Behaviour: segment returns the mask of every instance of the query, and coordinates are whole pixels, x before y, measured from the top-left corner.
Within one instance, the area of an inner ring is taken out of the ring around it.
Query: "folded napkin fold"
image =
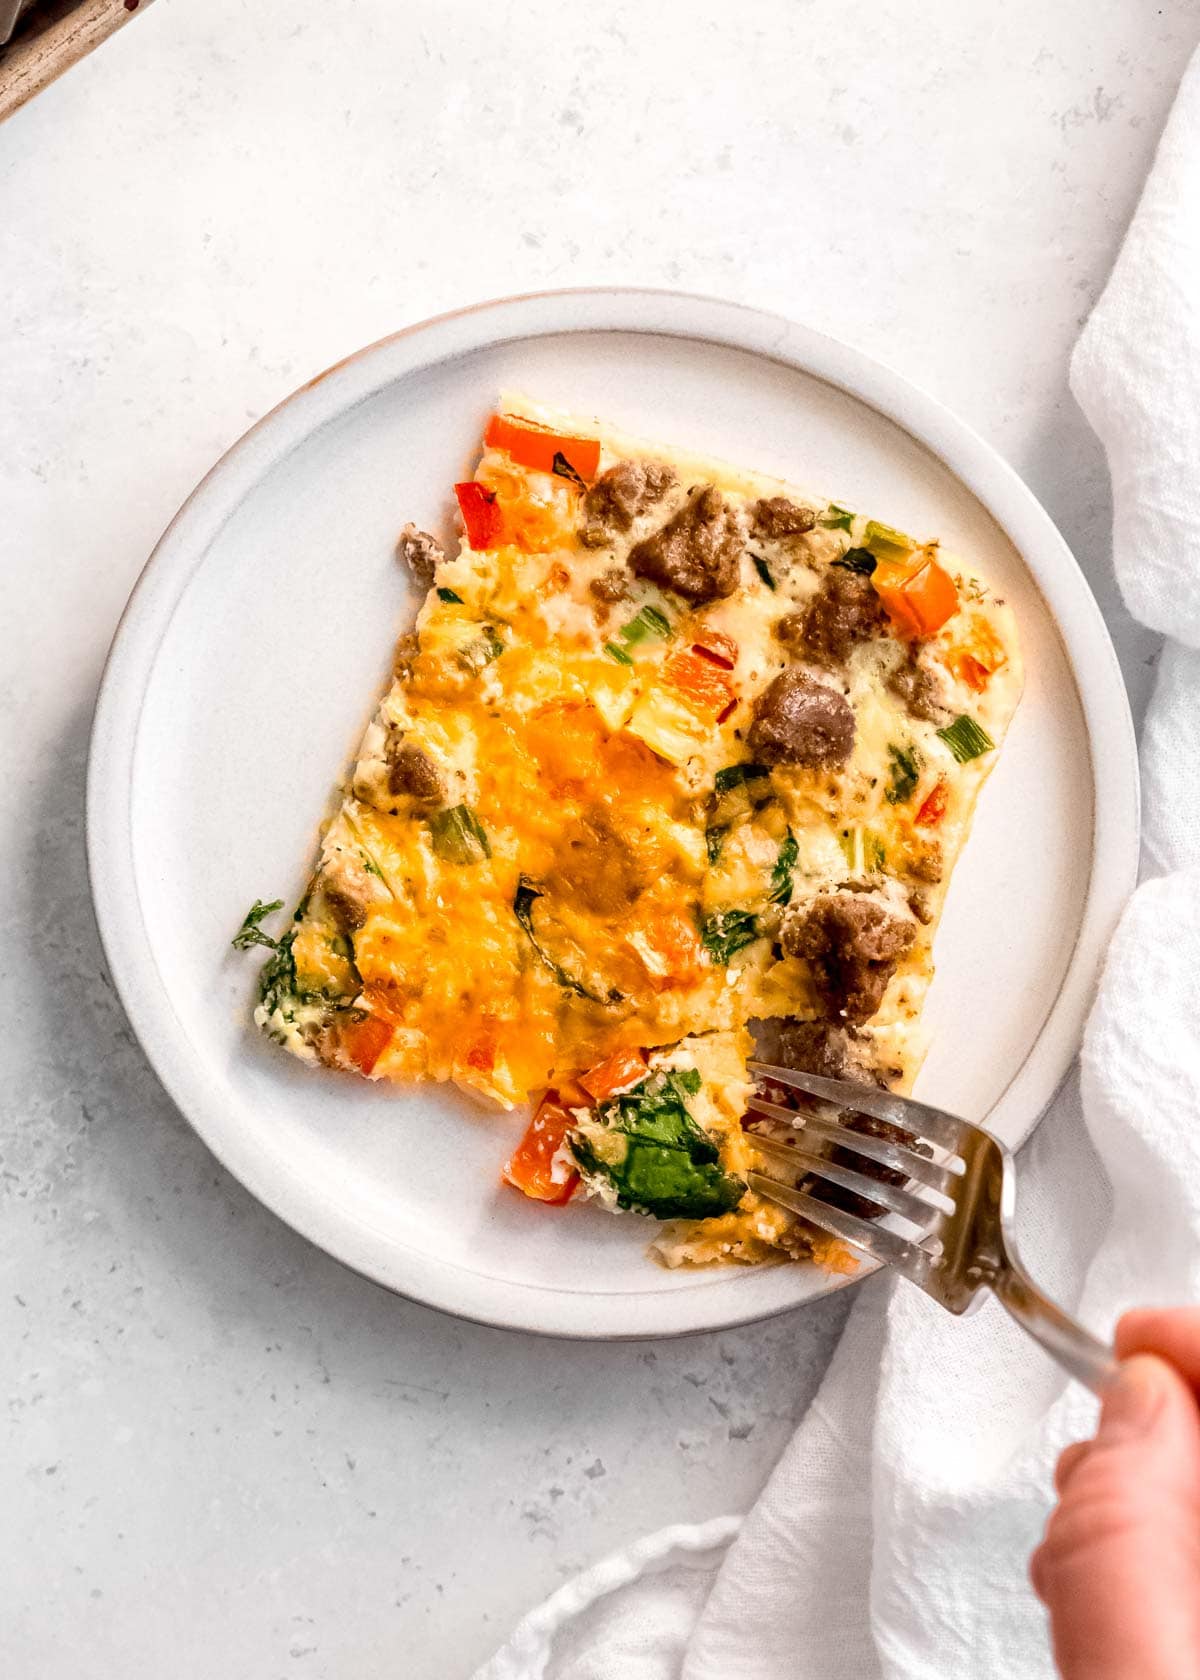
[[[1049,1513],[1052,1463],[1065,1443],[1091,1430],[1096,1403],[1064,1378],[992,1302],[970,1320],[952,1320],[916,1290],[882,1276],[863,1286],[823,1385],[755,1507],[745,1518],[665,1531],[600,1564],[534,1612],[475,1680],[959,1680],[1036,1680],[1053,1675],[1043,1614],[1026,1582],[1027,1561]],[[1200,1299],[1200,669],[1200,54],[1190,65],[1120,257],[1074,353],[1071,386],[1107,450],[1113,483],[1115,568],[1130,611],[1168,638],[1143,736],[1144,878],[1114,938],[1074,1076],[1021,1157],[1022,1234],[1040,1282],[1098,1328],[1132,1304]]]

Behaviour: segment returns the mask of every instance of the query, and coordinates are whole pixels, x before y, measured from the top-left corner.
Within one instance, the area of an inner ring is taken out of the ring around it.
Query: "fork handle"
[[[1113,1349],[1095,1337],[1041,1292],[1012,1258],[1006,1258],[991,1281],[994,1292],[1009,1315],[1070,1375],[1101,1397],[1116,1375],[1119,1366]]]

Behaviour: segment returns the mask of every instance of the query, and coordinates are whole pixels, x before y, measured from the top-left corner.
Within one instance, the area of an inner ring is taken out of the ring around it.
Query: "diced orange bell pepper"
[[[976,616],[971,625],[969,634],[955,653],[947,661],[966,685],[977,693],[985,690],[992,675],[1007,663],[1007,652],[991,627],[983,618]]]
[[[579,1174],[572,1169],[564,1176],[554,1176],[553,1162],[574,1122],[572,1114],[561,1102],[557,1092],[549,1091],[539,1105],[521,1141],[503,1169],[503,1179],[528,1197],[550,1205],[562,1205],[569,1201],[579,1182]]]
[[[947,806],[948,792],[946,782],[939,780],[921,804],[914,819],[916,824],[923,827],[935,826],[944,816]]]
[[[360,1020],[349,1022],[341,1028],[338,1039],[339,1047],[349,1061],[364,1075],[370,1075],[384,1050],[392,1039],[394,1029],[388,1022],[375,1015],[368,1015]]]
[[[727,671],[693,647],[676,650],[663,665],[663,679],[693,708],[716,717],[736,698],[736,689]]]
[[[595,1102],[603,1102],[617,1091],[639,1082],[646,1074],[645,1054],[639,1049],[631,1048],[618,1050],[593,1068],[578,1076],[578,1082]]]
[[[547,472],[555,472],[558,459],[558,471],[562,474],[562,461],[583,480],[589,481],[595,477],[599,463],[600,445],[598,440],[565,436],[527,421],[497,414],[489,420],[484,437],[485,445],[505,452],[520,465]]]
[[[958,655],[954,663],[957,673],[965,684],[975,692],[981,692],[986,688],[992,672],[971,653],[963,652]]]
[[[879,560],[872,575],[871,581],[894,625],[907,637],[924,637],[933,635],[957,612],[959,605],[957,590],[952,578],[928,551],[918,551],[916,555],[904,561]]]
[[[732,670],[736,664],[739,652],[738,644],[733,638],[720,631],[705,626],[694,632],[693,651],[708,658],[713,662],[728,670]]]
[[[702,950],[694,920],[680,909],[659,909],[643,929],[643,938],[653,960],[647,961],[645,949],[640,949],[639,954],[657,990],[663,990],[676,983],[687,980],[695,975],[700,965]]]
[[[495,547],[500,540],[503,528],[503,515],[495,493],[476,481],[467,481],[454,486],[469,544],[472,549],[478,551]]]
[[[478,481],[495,499],[502,534],[496,540],[514,545],[531,554],[561,549],[569,542],[576,518],[569,506],[575,494],[564,479],[531,481],[509,467],[484,463]]]

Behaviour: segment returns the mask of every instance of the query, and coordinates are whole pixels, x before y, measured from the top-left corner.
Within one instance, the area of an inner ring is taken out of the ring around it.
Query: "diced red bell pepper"
[[[503,514],[494,492],[474,481],[467,481],[454,486],[468,541],[473,550],[485,550],[496,546],[500,540],[503,528]]]
[[[618,1050],[588,1071],[579,1075],[578,1082],[595,1102],[602,1102],[618,1091],[639,1082],[646,1074],[645,1054],[637,1048]]]
[[[595,477],[599,462],[600,445],[598,440],[565,436],[527,421],[497,414],[489,420],[484,437],[485,445],[505,452],[520,465],[547,472],[555,471],[555,458],[560,456],[580,478],[588,482]]]
[[[574,1122],[572,1114],[562,1103],[557,1092],[549,1091],[542,1100],[521,1141],[503,1169],[504,1180],[530,1198],[551,1205],[562,1205],[569,1201],[579,1182],[579,1174],[573,1170],[560,1177],[553,1175],[552,1164]]]
[[[916,814],[915,822],[918,826],[927,827],[935,826],[943,817],[947,808],[948,792],[946,782],[939,780],[922,803]]]
[[[392,1039],[394,1029],[391,1024],[375,1015],[367,1015],[360,1020],[349,1022],[342,1027],[338,1039],[339,1047],[349,1061],[364,1075],[370,1075],[384,1050]]]

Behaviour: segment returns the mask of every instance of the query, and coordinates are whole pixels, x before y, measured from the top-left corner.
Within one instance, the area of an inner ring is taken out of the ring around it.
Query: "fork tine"
[[[945,1149],[957,1152],[962,1135],[962,1123],[954,1117],[929,1105],[881,1089],[826,1079],[818,1076],[751,1060],[747,1065],[752,1074],[770,1079],[845,1109],[860,1112],[900,1127],[917,1136],[924,1136]]]
[[[889,1265],[918,1285],[924,1286],[931,1258],[914,1244],[883,1227],[874,1225],[752,1170],[747,1176],[747,1183],[752,1190],[798,1214],[812,1224],[863,1252],[869,1257]]]
[[[747,1107],[758,1113],[783,1122],[794,1128],[803,1127],[807,1129],[809,1118],[805,1113],[771,1101],[753,1094],[748,1100]]]
[[[939,1164],[894,1141],[854,1131],[814,1115],[809,1116],[753,1096],[748,1103],[748,1111],[788,1123],[798,1140],[817,1140],[837,1145],[864,1158],[905,1173],[908,1177],[949,1197],[960,1174],[953,1167]],[[750,1131],[749,1136],[757,1142],[761,1134]]]
[[[868,1200],[878,1206],[905,1219],[924,1230],[936,1214],[954,1211],[949,1198],[939,1197],[940,1206],[901,1186],[886,1183],[854,1169],[831,1161],[802,1148],[755,1139],[754,1147],[767,1155],[770,1160],[786,1161],[797,1169],[812,1174]]]

